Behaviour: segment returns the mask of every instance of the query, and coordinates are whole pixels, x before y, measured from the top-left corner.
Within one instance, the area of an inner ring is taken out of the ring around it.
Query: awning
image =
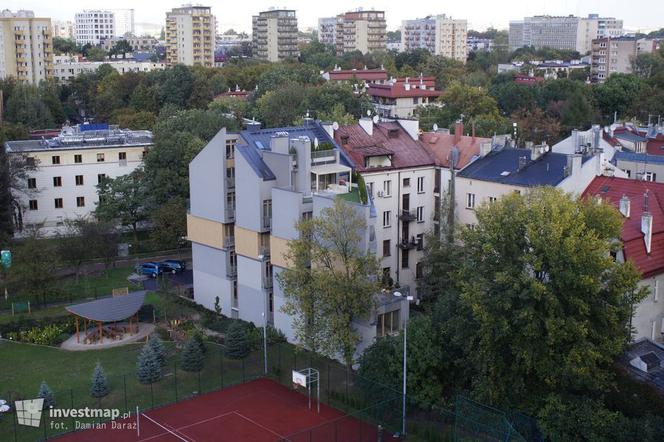
[[[66,307],[66,310],[73,314],[93,321],[108,322],[122,321],[132,316],[138,312],[143,305],[146,291],[138,291],[124,295],[110,298],[106,298]]]
[[[323,175],[335,173],[340,173],[349,172],[353,169],[347,166],[339,164],[325,164],[321,165],[311,166],[311,173],[318,175]]]

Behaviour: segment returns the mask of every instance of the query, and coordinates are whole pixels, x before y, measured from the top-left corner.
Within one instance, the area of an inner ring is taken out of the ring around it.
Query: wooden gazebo
[[[138,332],[138,313],[144,302],[145,291],[139,291],[123,295],[69,306],[65,309],[75,316],[77,343],[80,343],[80,322],[82,318],[84,332],[83,343],[89,343],[96,342],[103,343],[104,335],[111,339],[115,339],[127,333],[131,335]],[[93,323],[95,325],[92,330],[88,330]]]

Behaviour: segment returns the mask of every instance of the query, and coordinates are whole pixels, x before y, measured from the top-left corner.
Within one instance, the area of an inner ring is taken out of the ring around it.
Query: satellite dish
[[[375,115],[372,120],[373,120],[374,125],[375,124],[379,124],[378,123],[380,120],[378,115]]]
[[[367,116],[371,116],[371,110],[367,110]]]
[[[402,294],[400,292],[396,291],[392,294],[397,297],[402,297]]]
[[[438,131],[439,128],[437,124],[435,122],[433,125],[433,131]]]
[[[335,121],[334,123],[333,121],[332,127],[334,131],[335,129],[335,131],[339,129],[339,123]]]

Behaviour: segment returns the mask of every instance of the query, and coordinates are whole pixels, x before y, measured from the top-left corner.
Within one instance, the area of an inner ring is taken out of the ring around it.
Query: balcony
[[[263,216],[262,221],[262,228],[268,230],[271,228],[271,217],[269,216]]]
[[[337,163],[337,158],[338,152],[333,149],[329,149],[331,150],[311,151],[311,164],[313,165],[328,164],[332,164]]]
[[[235,239],[234,236],[228,236],[224,238],[224,247],[228,249],[230,248],[234,248],[235,243]]]
[[[418,247],[419,246],[419,242],[415,239],[416,238],[412,236],[410,240],[406,239],[402,239],[400,243],[398,245],[399,248],[403,250],[410,250]]]
[[[226,268],[226,274],[227,278],[235,278],[237,275],[237,267],[236,265],[232,265],[228,264]]]
[[[230,177],[226,177],[226,185],[227,189],[231,189],[235,188],[235,179]]]
[[[401,214],[399,215],[399,219],[405,222],[409,222],[413,221],[417,219],[417,215],[415,211],[402,210]]]

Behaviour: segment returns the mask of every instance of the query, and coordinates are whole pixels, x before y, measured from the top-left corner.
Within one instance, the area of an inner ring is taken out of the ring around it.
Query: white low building
[[[111,59],[101,62],[82,61],[76,56],[60,55],[54,57],[53,76],[59,83],[67,83],[79,75],[86,73],[91,73],[96,72],[99,67],[106,64],[113,68],[121,74],[132,72],[147,72],[155,70],[164,70],[166,65],[164,63],[145,61],[140,62],[129,59]]]

